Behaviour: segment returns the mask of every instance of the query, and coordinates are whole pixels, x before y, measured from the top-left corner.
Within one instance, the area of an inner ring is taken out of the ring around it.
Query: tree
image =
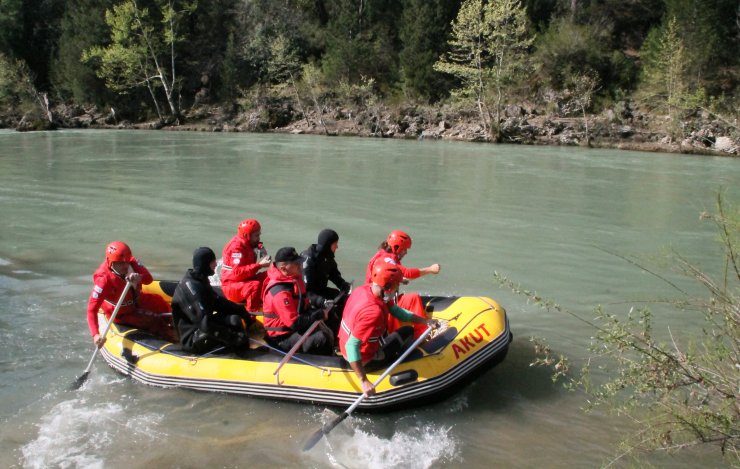
[[[696,310],[704,315],[705,325],[694,339],[678,339],[669,328],[662,341],[654,330],[652,313],[647,309],[631,310],[625,317],[606,312],[600,307],[596,309],[596,319],[592,321],[521,288],[502,276],[497,276],[501,284],[511,288],[548,310],[566,314],[591,326],[594,331],[586,363],[579,372],[571,373],[568,357],[555,357],[548,344],[540,340],[534,340],[538,358],[534,364],[552,366],[555,371],[553,379],[564,379],[568,388],[583,390],[588,397],[589,407],[603,406],[618,414],[629,416],[641,430],[623,445],[627,448],[617,459],[638,450],[659,450],[678,451],[697,445],[712,445],[719,449],[731,465],[740,465],[740,390],[738,386],[738,367],[740,357],[740,211],[726,206],[720,193],[715,214],[703,213],[701,218],[715,223],[724,252],[720,260],[724,271],[721,278],[715,278],[676,252],[672,253],[673,264],[678,271],[705,288],[708,298],[693,298],[673,283],[661,277],[681,294],[681,298],[672,303],[676,308]],[[607,373],[606,381],[600,383],[593,380],[591,370]],[[656,276],[653,272],[628,259],[624,259]]]
[[[0,52],[12,57],[16,54],[23,32],[23,25],[22,0],[0,0]]]
[[[98,76],[106,81],[107,87],[124,95],[129,89],[146,86],[160,120],[164,120],[157,96],[157,90],[161,85],[172,117],[179,117],[179,106],[175,99],[178,84],[176,46],[182,39],[178,30],[179,22],[193,11],[197,2],[178,2],[174,0],[155,0],[156,12],[151,14],[148,7],[139,7],[136,0],[127,0],[106,11],[106,22],[110,28],[111,42],[108,46],[94,46],[83,53],[83,61],[95,61],[98,66]]]
[[[570,98],[567,106],[572,108],[576,111],[580,111],[583,119],[585,131],[585,145],[590,147],[590,141],[587,112],[591,105],[593,95],[598,88],[599,80],[595,73],[586,71],[580,72],[570,76],[566,84],[569,89]]]
[[[296,75],[301,69],[301,64],[294,49],[286,37],[281,35],[274,39],[270,45],[270,58],[267,72],[271,81],[278,84],[287,83],[290,87],[296,100],[296,103],[308,126],[310,127],[311,123],[304,107],[296,82]]]
[[[690,92],[687,76],[687,62],[683,40],[680,36],[678,23],[675,18],[670,18],[664,28],[655,28],[649,35],[643,48],[642,94],[645,100],[658,108],[665,108],[669,116],[673,119],[677,118],[676,112],[698,105],[701,97],[701,93],[697,95]]]
[[[401,15],[401,2],[390,0],[338,0],[328,5],[329,18],[326,29],[326,50],[322,58],[322,66],[325,78],[334,84],[344,81],[354,84],[359,83],[363,77],[374,77],[379,88],[386,89],[398,80],[398,43],[397,20]]]
[[[65,8],[65,2],[61,0],[0,0],[0,52],[13,59],[20,59],[33,75],[35,88],[46,91],[50,90],[49,83],[50,62],[59,36],[58,30],[59,21]]]
[[[321,97],[323,90],[321,72],[319,67],[314,62],[310,62],[304,65],[302,71],[302,81],[304,86],[310,95],[312,101],[320,124],[324,130],[325,134],[329,135],[329,133],[324,120],[325,105],[322,100]]]
[[[493,72],[493,85],[495,92],[495,125],[497,129],[501,118],[501,112],[509,91],[525,73],[529,67],[526,61],[529,48],[534,41],[534,37],[530,37],[527,31],[527,20],[526,13],[517,0],[502,0],[487,4],[485,20],[491,27],[485,37],[489,41],[490,52],[494,59]]]
[[[82,61],[82,56],[85,50],[93,47],[99,39],[106,36],[107,26],[104,19],[106,9],[111,7],[112,1],[88,0],[74,0],[68,2],[60,26],[60,35],[55,56],[52,63],[51,78],[55,91],[65,99],[70,99],[78,103],[93,103],[100,104],[109,100],[110,96],[105,87],[105,83],[95,75],[95,71],[89,64]]]
[[[568,81],[580,73],[587,72],[593,74],[603,83],[610,83],[615,89],[627,84],[620,81],[619,64],[615,62],[611,45],[611,29],[608,24],[580,24],[568,17],[552,19],[548,28],[538,39],[532,59],[536,66],[538,83],[560,92],[565,89]]]
[[[484,4],[482,0],[466,0],[461,7],[452,26],[452,37],[448,42],[451,50],[442,56],[434,65],[435,69],[453,75],[461,81],[461,87],[453,91],[453,95],[464,99],[473,98],[478,111],[483,128],[495,139],[499,139],[499,126],[502,108],[513,86],[526,70],[526,54],[533,40],[527,33],[527,20],[525,11],[516,0],[499,0]],[[489,90],[493,91],[493,96],[489,96]]]
[[[433,66],[437,59],[444,50],[446,39],[450,31],[450,24],[456,13],[459,3],[442,0],[408,0],[404,5],[402,19],[399,33],[402,45],[399,55],[399,59],[405,91],[412,97],[435,101],[441,98],[450,87],[451,83],[447,76],[434,70]]]
[[[0,105],[6,106],[11,109],[19,109],[25,107],[29,107],[30,102],[35,104],[41,112],[44,120],[48,122],[47,126],[53,123],[53,116],[51,111],[47,93],[39,91],[34,84],[34,77],[33,73],[25,62],[19,59],[14,60],[6,57],[0,52]]]

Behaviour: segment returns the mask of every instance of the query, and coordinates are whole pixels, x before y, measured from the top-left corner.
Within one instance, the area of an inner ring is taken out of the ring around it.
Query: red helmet
[[[253,219],[247,219],[238,224],[238,232],[241,236],[245,237],[249,237],[251,233],[257,231],[261,231],[261,226],[257,220]]]
[[[388,236],[386,241],[387,245],[391,248],[392,252],[397,253],[402,250],[407,250],[411,248],[412,244],[412,240],[410,236],[406,233],[402,231],[398,230],[393,230]]]
[[[380,286],[385,290],[391,289],[399,285],[403,278],[403,274],[397,264],[384,261],[380,261],[375,264],[372,270],[372,274],[371,278],[373,283]]]
[[[106,250],[106,257],[107,265],[110,266],[114,262],[130,262],[132,255],[131,251],[128,245],[120,241],[113,241],[107,245]]]

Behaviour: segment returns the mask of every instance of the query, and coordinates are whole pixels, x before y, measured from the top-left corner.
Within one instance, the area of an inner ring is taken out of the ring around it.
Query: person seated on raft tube
[[[366,272],[365,283],[370,283],[374,266],[381,261],[394,262],[399,266],[404,279],[402,283],[406,284],[410,280],[416,279],[429,274],[439,274],[441,266],[436,263],[424,268],[411,268],[403,266],[401,262],[412,245],[412,239],[406,232],[395,230],[390,232],[386,240],[379,246],[379,250],[369,261]],[[425,308],[420,296],[416,293],[398,294],[396,301],[399,306],[422,318],[426,318]],[[388,331],[393,332],[402,325],[395,317],[389,316]],[[415,325],[414,330],[414,336],[419,337],[426,329],[421,325]]]
[[[209,247],[200,247],[193,252],[192,269],[188,270],[176,288],[172,300],[172,314],[182,347],[186,351],[201,354],[223,347],[234,349],[248,344],[247,327],[251,318],[241,305],[232,302],[218,295],[211,285],[208,277],[214,274],[217,263],[215,254]]]
[[[268,344],[287,352],[298,342],[313,323],[318,320],[326,321],[328,315],[323,308],[311,307],[305,288],[301,273],[303,259],[293,247],[283,247],[275,254],[275,261],[268,271],[263,291],[263,305],[264,323]],[[330,355],[333,351],[334,339],[332,333],[324,326],[317,327],[302,345],[300,351],[306,353]]]
[[[304,258],[303,267],[303,278],[311,304],[323,306],[330,309],[329,317],[327,324],[335,335],[338,331],[341,316],[341,312],[346,301],[346,295],[351,291],[351,284],[344,280],[338,268],[335,258],[335,253],[338,248],[339,236],[336,231],[327,228],[321,231],[318,236],[317,244],[313,244],[300,254]],[[334,300],[342,290],[345,294],[335,306]],[[327,286],[330,280],[339,290]]]
[[[103,346],[106,339],[100,335],[98,320],[98,311],[102,308],[104,315],[109,319],[113,312],[128,281],[133,284],[124,299],[114,321],[117,324],[127,325],[147,331],[173,342],[177,340],[171,321],[170,306],[160,295],[141,292],[141,286],[150,284],[153,280],[151,273],[133,255],[128,245],[120,241],[113,241],[106,246],[105,258],[93,275],[94,285],[87,305],[87,320],[93,342],[99,348]]]
[[[366,367],[380,368],[388,365],[412,343],[413,327],[404,326],[387,335],[387,318],[391,315],[405,322],[411,322],[425,326],[439,327],[439,321],[432,319],[422,318],[392,303],[392,298],[403,278],[402,272],[398,264],[380,260],[374,267],[370,282],[353,290],[346,304],[338,337],[341,353],[360,380],[363,393],[371,397],[375,392],[374,386],[367,378],[365,371]]]
[[[261,231],[261,226],[256,219],[248,219],[239,223],[236,234],[225,246],[222,253],[221,287],[225,297],[233,302],[244,303],[247,311],[254,312],[261,310],[261,301],[262,287],[267,273],[260,271],[269,267],[271,260],[260,241]]]

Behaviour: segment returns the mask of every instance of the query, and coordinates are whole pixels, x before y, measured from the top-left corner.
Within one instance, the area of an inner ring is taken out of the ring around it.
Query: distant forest
[[[0,0],[0,105],[5,113],[49,106],[49,102],[111,108],[135,121],[148,118],[173,119],[200,104],[236,109],[272,95],[293,98],[298,106],[315,107],[325,99],[373,100],[385,103],[455,104],[480,114],[482,123],[496,128],[503,105],[526,102],[539,106],[568,102],[592,112],[625,100],[662,113],[681,112],[702,106],[736,116],[740,92],[740,2],[731,0],[199,0]]]

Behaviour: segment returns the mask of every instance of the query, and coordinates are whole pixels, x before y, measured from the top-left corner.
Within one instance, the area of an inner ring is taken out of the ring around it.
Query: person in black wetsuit
[[[219,296],[210,284],[208,277],[214,274],[217,259],[214,253],[209,247],[200,247],[193,252],[193,268],[188,270],[176,288],[171,304],[174,323],[184,350],[196,353],[206,353],[224,346],[233,349],[241,347],[249,343],[246,331],[250,319],[242,306]]]
[[[335,258],[335,253],[338,248],[339,236],[336,231],[327,228],[321,231],[318,236],[317,244],[313,244],[300,255],[304,257],[303,268],[303,277],[309,299],[312,305],[332,308],[327,324],[336,335],[341,319],[341,313],[348,294],[351,289],[351,284],[344,280],[338,268]],[[345,293],[336,306],[332,303],[339,294],[340,290]],[[330,280],[338,289],[332,288],[327,285]]]

